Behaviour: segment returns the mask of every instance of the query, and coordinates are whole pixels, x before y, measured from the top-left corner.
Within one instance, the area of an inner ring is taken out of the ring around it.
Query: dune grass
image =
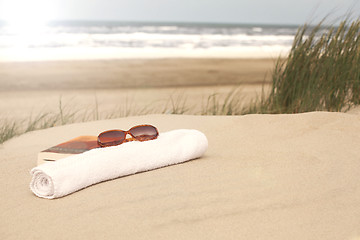
[[[43,112],[38,114],[34,116],[32,114],[26,119],[21,120],[17,119],[12,120],[10,119],[3,119],[0,123],[0,144],[11,138],[31,131],[48,128],[60,125],[63,125],[75,122],[79,120],[77,110],[75,110],[69,106],[65,106],[64,107],[60,97],[59,104],[59,112]],[[83,121],[89,120],[89,118],[85,119],[85,115],[83,113]]]
[[[214,93],[214,94],[208,96],[206,103],[203,107],[202,105],[201,115],[241,115],[243,112],[243,107],[244,109],[242,102],[241,92],[239,88],[235,88],[223,97],[218,94]]]
[[[278,59],[272,74],[272,88],[270,94],[264,96],[248,108],[247,113],[297,113],[313,111],[346,111],[351,107],[360,103],[360,19],[350,22],[347,20],[343,21],[339,26],[324,26],[322,21],[317,26],[311,27],[307,25],[300,27],[294,39],[292,47],[287,59]]]
[[[34,116],[31,113],[28,118],[22,120],[16,119],[13,120],[7,119],[0,121],[0,144],[16,136],[32,131],[58,126],[79,122],[83,122],[132,116],[151,114],[186,114],[209,115],[239,115],[242,111],[242,103],[238,88],[223,95],[216,93],[209,95],[202,104],[201,111],[195,112],[193,107],[187,103],[186,95],[182,94],[176,95],[171,95],[162,108],[155,109],[151,108],[152,103],[147,106],[138,106],[132,101],[126,101],[125,105],[112,110],[110,113],[100,112],[97,99],[95,96],[95,107],[88,109],[84,109],[74,106],[71,101],[64,104],[60,97],[57,111],[47,112],[42,112]]]
[[[16,121],[2,120],[4,121],[0,122],[0,144],[13,137],[17,135],[19,135],[18,128],[18,122]]]

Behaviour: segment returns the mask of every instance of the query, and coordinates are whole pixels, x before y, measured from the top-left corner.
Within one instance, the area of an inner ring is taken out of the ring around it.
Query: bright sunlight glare
[[[17,32],[29,32],[35,30],[44,26],[51,19],[53,12],[53,7],[45,0],[3,0],[0,9],[0,16],[7,24],[11,29]]]

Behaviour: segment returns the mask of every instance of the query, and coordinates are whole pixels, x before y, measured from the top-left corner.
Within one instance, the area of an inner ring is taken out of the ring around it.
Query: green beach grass
[[[268,95],[264,95],[247,109],[247,113],[297,113],[313,111],[345,111],[360,103],[360,19],[350,22],[347,20],[341,22],[339,26],[323,26],[323,22],[313,27],[306,25],[299,28],[294,40],[292,48],[287,58],[278,60],[272,73],[272,86],[271,91]]]

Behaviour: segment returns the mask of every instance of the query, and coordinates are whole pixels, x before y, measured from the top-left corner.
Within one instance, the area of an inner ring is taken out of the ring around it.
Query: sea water
[[[276,58],[280,55],[286,55],[289,50],[298,27],[294,26],[268,25],[220,24],[190,23],[152,23],[118,22],[64,21],[63,21],[39,26],[19,25],[15,26],[3,23],[0,26],[0,61],[58,60],[85,59],[106,59],[139,58],[184,57],[214,57],[237,58],[258,58],[267,57]]]

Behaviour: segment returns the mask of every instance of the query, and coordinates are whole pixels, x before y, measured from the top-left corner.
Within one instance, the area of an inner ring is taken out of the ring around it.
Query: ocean
[[[64,60],[83,59],[107,59],[140,58],[183,57],[214,57],[237,58],[258,58],[267,57],[276,58],[280,55],[284,55],[288,53],[298,26],[227,24],[181,23],[152,23],[118,22],[70,21],[54,22],[40,26],[12,26],[4,23],[0,24],[0,61]]]

